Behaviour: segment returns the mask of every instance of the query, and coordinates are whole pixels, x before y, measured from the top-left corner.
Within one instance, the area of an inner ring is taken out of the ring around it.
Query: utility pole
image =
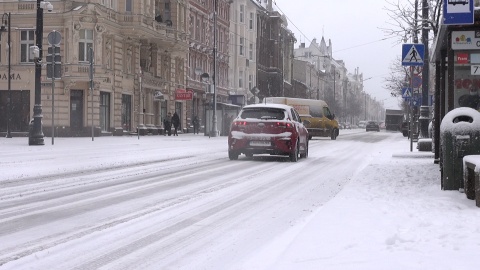
[[[420,126],[420,136],[423,138],[428,138],[428,132],[429,116],[430,112],[428,104],[429,90],[429,52],[428,48],[429,44],[428,40],[429,34],[428,25],[429,13],[428,0],[423,0],[422,5],[422,42],[424,46],[424,63],[422,73],[422,96],[421,102],[419,122]]]
[[[42,116],[41,93],[41,82],[42,62],[43,52],[42,54],[43,31],[43,5],[41,0],[37,0],[36,30],[35,34],[36,38],[36,44],[38,51],[38,56],[35,60],[35,92],[34,97],[33,120],[33,124],[30,128],[29,133],[29,145],[44,145],[44,136],[42,128],[42,122],[43,114]]]
[[[212,75],[213,83],[213,108],[212,127],[210,135],[212,137],[217,137],[218,133],[217,124],[217,118],[216,114],[217,108],[217,73],[217,35],[216,31],[217,17],[217,8],[218,6],[217,1],[219,0],[214,0],[214,4],[213,21],[213,44],[213,77]]]

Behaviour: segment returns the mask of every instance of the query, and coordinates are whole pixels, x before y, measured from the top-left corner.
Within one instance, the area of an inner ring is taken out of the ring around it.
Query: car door
[[[307,130],[303,123],[302,124],[301,119],[298,113],[295,109],[292,108],[291,111],[292,116],[293,120],[295,123],[299,138],[300,145],[300,149],[305,149],[307,141],[308,135]]]
[[[324,107],[323,109],[324,115],[324,124],[325,136],[329,136],[334,128],[336,120],[334,120],[334,116],[330,111],[328,107]]]

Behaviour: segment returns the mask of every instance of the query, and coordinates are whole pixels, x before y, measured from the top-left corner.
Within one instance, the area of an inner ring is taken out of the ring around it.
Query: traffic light
[[[47,78],[51,79],[52,78],[52,74],[54,74],[54,77],[57,79],[61,78],[61,68],[62,70],[61,62],[60,47],[48,47],[48,52],[46,57],[47,67]],[[55,61],[54,65],[52,65],[52,61],[53,57]],[[55,48],[55,53],[53,53],[53,48]],[[52,70],[53,66],[55,70],[53,72]]]

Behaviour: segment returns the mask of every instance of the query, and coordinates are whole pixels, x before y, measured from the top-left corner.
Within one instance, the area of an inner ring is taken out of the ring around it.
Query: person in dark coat
[[[174,128],[174,132],[173,134],[174,136],[178,136],[178,129],[180,125],[180,119],[177,113],[175,111],[172,117],[172,121],[171,119]]]
[[[164,125],[165,131],[164,135],[165,137],[168,133],[168,136],[171,136],[172,117],[171,113],[169,112],[165,118],[164,121]]]
[[[199,120],[197,116],[195,115],[192,122],[193,126],[193,128],[194,134],[198,134],[199,132],[200,121]]]

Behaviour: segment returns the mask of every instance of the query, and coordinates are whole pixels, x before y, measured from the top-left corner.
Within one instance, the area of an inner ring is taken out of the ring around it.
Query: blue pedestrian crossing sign
[[[410,88],[402,88],[402,97],[407,100],[412,97],[412,89]]]
[[[402,47],[402,65],[405,66],[423,66],[424,62],[424,45],[422,44],[403,44]]]

